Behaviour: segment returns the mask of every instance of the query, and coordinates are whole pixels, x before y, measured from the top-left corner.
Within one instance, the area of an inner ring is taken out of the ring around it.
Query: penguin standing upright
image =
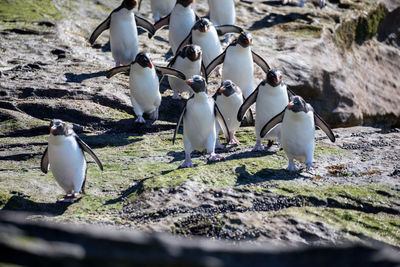
[[[150,2],[154,20],[156,23],[161,18],[170,14],[172,10],[176,3],[176,0],[151,0]],[[139,3],[139,8],[138,8],[140,11],[142,0],[140,0]]]
[[[252,151],[261,151],[265,149],[262,143],[262,139],[260,135],[261,130],[264,125],[284,108],[286,107],[289,101],[289,96],[293,96],[294,94],[282,81],[282,73],[278,70],[275,69],[268,71],[266,79],[262,81],[252,94],[248,97],[240,108],[236,118],[241,121],[244,115],[251,105],[256,104],[256,109],[255,130],[257,142]],[[279,139],[280,129],[280,125],[277,125],[266,137],[269,141],[268,146],[269,148],[274,140]]]
[[[146,53],[140,52],[137,56],[134,62],[129,65],[114,68],[107,72],[106,77],[110,78],[118,73],[125,72],[130,72],[130,94],[133,107],[135,113],[138,117],[136,121],[138,123],[145,123],[143,116],[144,113],[150,114],[150,119],[157,120],[159,107],[161,103],[161,95],[159,89],[159,81],[163,75],[171,75],[183,80],[185,79],[185,75],[178,71],[170,68],[155,66],[153,66],[151,59]]]
[[[295,159],[306,164],[307,170],[313,167],[312,163],[315,145],[315,126],[317,126],[323,130],[332,142],[335,142],[335,137],[332,131],[325,121],[316,113],[314,111],[311,105],[305,102],[304,99],[299,96],[293,96],[285,109],[280,113],[271,119],[261,130],[260,136],[263,137],[279,123],[282,123],[281,130],[281,144],[289,160],[288,171],[297,171],[294,161]]]
[[[220,41],[218,35],[222,35],[229,32],[236,33],[240,33],[244,30],[238,26],[232,25],[227,25],[215,26],[206,18],[202,18],[197,20],[190,33],[180,45],[177,51],[179,51],[185,46],[189,44],[194,44],[198,45],[202,48],[203,54],[203,61],[206,67],[218,56],[223,52]]]
[[[168,66],[182,72],[186,77],[191,77],[195,75],[199,75],[203,72],[205,76],[205,68],[202,59],[202,50],[200,46],[194,45],[186,45],[183,49],[179,51],[175,57],[171,60]],[[191,87],[186,84],[183,80],[172,77],[167,77],[172,90],[174,91],[173,99],[180,99],[179,92],[188,91],[193,93]]]
[[[191,159],[191,152],[195,150],[201,151],[205,150],[210,155],[209,160],[212,161],[217,161],[223,159],[223,156],[215,154],[215,146],[217,135],[215,126],[217,120],[225,136],[228,141],[229,130],[224,119],[213,98],[209,97],[206,92],[206,81],[202,76],[196,75],[186,81],[190,85],[194,92],[194,96],[189,99],[178,121],[173,138],[173,143],[175,143],[176,134],[182,121],[184,126],[183,134],[185,153],[185,161],[179,166],[182,168],[188,167],[189,168],[193,167]]]
[[[220,87],[215,94],[214,98],[227,124],[229,131],[229,144],[241,144],[235,137],[235,131],[239,128],[241,121],[237,119],[237,116],[239,109],[243,103],[244,99],[241,91],[239,87],[235,85],[232,81],[228,80],[222,82]],[[222,148],[217,139],[216,146],[218,148]],[[219,125],[217,125],[217,134],[220,129]]]
[[[156,31],[164,26],[169,25],[169,41],[173,55],[175,55],[180,44],[186,37],[190,32],[197,19],[198,18],[193,9],[192,4],[195,0],[177,0],[176,4],[170,14],[165,17],[161,18],[158,22],[155,23],[154,27]]]
[[[126,65],[134,61],[139,49],[137,27],[138,26],[142,27],[148,31],[150,37],[156,32],[152,23],[141,17],[134,14],[133,9],[137,4],[137,0],[124,0],[120,6],[117,9],[113,10],[106,20],[101,23],[94,31],[89,39],[90,44],[93,45],[100,34],[107,29],[110,29],[110,37],[111,51],[117,67],[121,65]]]
[[[207,76],[220,64],[223,63],[222,80],[230,80],[240,87],[245,98],[247,98],[254,90],[254,70],[253,61],[262,68],[266,74],[270,68],[266,62],[257,54],[251,49],[252,35],[247,32],[242,32],[237,39],[230,44],[221,55],[216,58],[208,65],[206,70]]]
[[[41,168],[42,172],[47,173],[50,165],[50,170],[58,183],[66,193],[65,197],[57,201],[60,202],[73,202],[80,192],[84,192],[84,188],[86,180],[87,170],[87,163],[84,155],[84,151],[91,155],[101,170],[103,170],[102,164],[90,147],[77,136],[71,127],[61,120],[55,119],[50,122],[50,135],[48,141],[48,146],[44,152],[41,161]]]
[[[235,23],[236,18],[235,5],[235,0],[208,0],[209,5],[210,17],[211,21],[217,26],[222,25],[234,25]],[[230,35],[229,33],[226,37],[225,42],[228,42]]]

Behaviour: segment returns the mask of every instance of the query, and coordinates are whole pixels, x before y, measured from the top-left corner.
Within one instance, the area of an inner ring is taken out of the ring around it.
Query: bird
[[[172,10],[176,3],[176,0],[151,0],[150,3],[153,16],[155,22],[156,22],[161,18],[168,15]],[[139,3],[138,10],[140,10],[142,0],[140,0]]]
[[[193,167],[191,156],[191,152],[195,150],[202,151],[206,150],[207,153],[210,154],[209,161],[218,161],[223,159],[224,157],[215,153],[215,147],[217,136],[215,124],[218,122],[228,142],[229,139],[229,129],[218,107],[213,98],[206,94],[206,88],[207,86],[205,78],[199,75],[195,75],[186,81],[188,85],[192,88],[194,93],[193,97],[189,98],[179,118],[173,137],[173,144],[175,143],[176,135],[182,121],[184,126],[183,133],[185,156],[185,160],[180,166],[180,168],[189,168]]]
[[[237,120],[237,116],[239,109],[243,103],[244,99],[240,88],[234,84],[231,80],[226,80],[221,83],[221,85],[213,97],[221,112],[227,124],[229,131],[229,144],[240,144],[239,140],[235,139],[235,133],[240,126],[241,120]],[[223,146],[219,143],[217,138],[216,144],[216,148],[223,148]],[[219,124],[217,124],[217,134],[220,131]]]
[[[205,76],[205,67],[202,58],[203,53],[201,47],[196,45],[187,45],[181,49],[169,63],[167,67],[170,67],[180,71],[187,77],[191,77],[195,75],[200,75],[202,72]],[[179,92],[187,91],[193,93],[190,86],[187,85],[183,80],[172,77],[167,77],[172,90],[174,91],[173,99],[180,99]]]
[[[149,38],[155,34],[155,30],[153,24],[140,16],[134,14],[133,9],[137,4],[137,0],[124,0],[120,6],[112,11],[105,21],[102,22],[93,32],[89,39],[89,42],[92,46],[100,34],[105,30],[110,29],[110,38],[111,50],[115,63],[116,67],[128,64],[134,60],[139,50],[137,27],[138,26],[143,28],[149,32]]]
[[[284,108],[287,106],[290,97],[295,95],[286,85],[282,80],[282,74],[280,70],[274,69],[267,72],[267,78],[260,82],[260,83],[253,93],[244,101],[237,114],[237,120],[241,121],[247,110],[256,102],[255,130],[257,141],[252,151],[262,151],[266,149],[262,144],[262,139],[260,136],[261,129],[267,122]],[[280,125],[278,125],[267,135],[266,139],[269,139],[268,148],[272,146],[274,140],[279,139],[280,133]]]
[[[177,77],[179,79],[185,80],[186,78],[184,74],[177,70],[171,68],[156,66],[154,66],[149,55],[145,52],[140,52],[136,57],[135,61],[128,65],[113,68],[106,73],[106,77],[110,78],[118,73],[123,73],[130,72],[130,77],[129,81],[130,85],[130,92],[131,100],[135,114],[138,117],[135,122],[140,123],[146,123],[143,117],[143,113],[150,114],[150,119],[154,120],[158,120],[159,108],[161,101],[161,95],[159,89],[159,82],[163,75],[169,75]]]
[[[306,103],[304,99],[300,96],[297,95],[292,97],[286,108],[264,125],[259,136],[264,137],[277,123],[282,123],[281,130],[281,144],[284,151],[288,158],[289,162],[287,170],[293,172],[298,171],[294,162],[295,159],[306,164],[306,169],[309,170],[313,167],[313,157],[315,145],[315,126],[318,126],[327,135],[331,142],[335,142],[335,136],[328,124],[315,112],[310,104]]]
[[[213,70],[220,64],[223,63],[222,80],[230,80],[240,87],[245,98],[247,98],[254,90],[254,70],[253,61],[266,73],[271,69],[265,60],[251,49],[252,37],[251,33],[245,32],[241,32],[238,38],[229,45],[222,54],[221,54],[208,65],[206,69],[206,77],[208,77]]]
[[[87,173],[87,163],[84,155],[84,151],[88,153],[95,161],[100,169],[103,170],[103,165],[99,159],[88,145],[78,137],[71,127],[61,120],[55,119],[50,122],[50,134],[48,140],[48,145],[43,154],[40,166],[42,172],[47,174],[50,164],[50,169],[57,182],[63,189],[67,193],[64,197],[58,200],[58,202],[74,202],[79,193],[85,193],[84,190]]]
[[[229,32],[234,33],[240,33],[244,30],[241,27],[233,25],[228,25],[214,26],[212,22],[206,18],[201,18],[197,20],[191,31],[181,44],[179,45],[178,50],[179,51],[185,46],[189,44],[194,44],[198,45],[202,48],[203,54],[203,61],[206,67],[218,56],[223,52],[221,44],[218,35],[223,35]]]
[[[197,19],[199,18],[195,13],[192,6],[194,0],[177,0],[176,4],[172,10],[170,14],[162,18],[153,25],[156,31],[161,28],[169,25],[169,41],[173,55],[175,55],[178,51],[178,47],[190,32]]]
[[[234,0],[208,0],[209,5],[210,17],[211,21],[216,25],[218,26],[223,25],[234,25],[235,23],[236,17],[235,4]],[[230,37],[230,34],[227,34],[224,42],[226,42],[227,43]]]

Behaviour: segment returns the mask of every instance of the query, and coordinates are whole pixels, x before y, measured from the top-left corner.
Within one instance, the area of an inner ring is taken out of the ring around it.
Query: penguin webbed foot
[[[76,197],[79,195],[75,193],[73,194],[67,194],[62,198],[57,200],[57,203],[74,203],[76,201]]]
[[[252,151],[255,152],[265,151],[267,149],[261,144],[257,144],[253,147]]]
[[[290,161],[289,159],[289,164],[286,170],[290,171],[291,172],[297,172],[298,170],[296,167],[296,166],[293,159],[291,159]]]
[[[209,159],[207,160],[210,162],[215,162],[220,161],[225,159],[225,157],[219,154],[217,154],[213,152],[210,155]]]
[[[193,165],[191,160],[185,160],[179,167],[179,169],[186,168],[192,168],[195,166]]]
[[[224,149],[225,147],[225,146],[221,144],[218,140],[216,140],[215,147],[215,149]]]
[[[144,124],[146,123],[145,119],[141,116],[137,116],[139,117],[135,120],[135,123]]]
[[[314,169],[314,165],[311,163],[306,163],[306,171],[310,171],[313,167]]]
[[[177,93],[179,92],[174,91],[174,93],[172,97],[172,99],[177,100],[181,100],[182,99],[181,96]]]

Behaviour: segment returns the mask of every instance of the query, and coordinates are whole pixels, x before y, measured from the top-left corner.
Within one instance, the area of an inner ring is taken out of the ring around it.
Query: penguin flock
[[[315,145],[314,131],[316,126],[324,131],[331,141],[335,143],[335,137],[331,129],[304,99],[292,92],[282,80],[282,73],[278,70],[272,69],[264,59],[252,50],[252,34],[235,25],[235,0],[208,0],[210,9],[209,18],[200,18],[193,9],[194,0],[151,0],[151,7],[155,24],[136,14],[133,9],[138,5],[138,0],[123,0],[120,6],[112,11],[106,19],[96,27],[89,39],[91,46],[102,33],[109,28],[110,34],[111,52],[115,62],[115,67],[106,72],[106,77],[110,78],[119,73],[129,74],[130,95],[133,109],[137,117],[135,123],[146,123],[142,115],[147,114],[150,120],[157,120],[162,99],[159,86],[163,76],[167,75],[170,86],[174,93],[173,99],[180,99],[179,93],[185,91],[190,93],[176,126],[172,140],[174,144],[181,124],[183,123],[183,136],[185,159],[180,168],[193,168],[191,153],[195,150],[209,153],[208,161],[221,161],[224,157],[216,153],[216,149],[225,147],[218,140],[218,135],[223,134],[227,143],[232,145],[241,144],[234,136],[245,116],[248,120],[254,119],[251,107],[255,105],[255,132],[257,140],[252,151],[260,151],[268,149],[274,142],[278,142],[286,154],[289,161],[288,171],[297,171],[294,159],[306,164],[307,171],[313,167],[312,163]],[[41,170],[47,174],[49,167],[58,184],[67,192],[60,202],[74,202],[79,193],[84,193],[87,169],[87,165],[84,152],[88,153],[103,171],[103,164],[86,143],[75,134],[71,126],[55,118],[50,124],[50,134],[47,147],[41,159]],[[137,27],[145,28],[150,39],[164,26],[169,26],[169,41],[173,56],[166,67],[154,65],[149,54],[139,49]],[[221,84],[214,95],[210,95],[207,87],[208,77],[216,68],[216,77],[222,76]],[[254,62],[266,73],[266,77],[256,88],[254,84]],[[224,36],[227,43],[233,34],[239,34],[223,51],[219,37]],[[263,138],[269,141],[266,148],[262,143]]]

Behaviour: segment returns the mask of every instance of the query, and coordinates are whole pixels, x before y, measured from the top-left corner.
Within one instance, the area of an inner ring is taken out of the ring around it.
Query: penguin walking
[[[187,45],[169,62],[168,66],[182,72],[186,77],[191,77],[195,75],[201,75],[202,72],[205,76],[205,67],[202,58],[203,52],[200,46],[194,45]],[[189,91],[192,95],[193,91],[190,86],[186,84],[186,82],[180,79],[173,77],[167,77],[172,90],[174,91],[173,99],[180,99],[179,92]]]
[[[212,22],[206,18],[202,18],[197,20],[190,33],[180,45],[177,51],[179,51],[185,46],[189,44],[195,44],[200,46],[203,52],[203,61],[206,67],[218,56],[223,52],[220,41],[218,35],[223,35],[229,32],[232,33],[240,33],[244,30],[242,28],[234,25],[228,25],[214,26]]]
[[[151,0],[150,3],[153,16],[155,22],[157,22],[161,18],[170,14],[172,10],[176,3],[176,0]],[[140,10],[142,0],[140,0],[138,10]]]
[[[316,113],[314,111],[311,105],[305,102],[304,99],[299,96],[293,96],[285,109],[280,113],[271,119],[261,130],[260,136],[263,137],[278,123],[282,123],[281,130],[281,144],[289,160],[289,164],[286,170],[293,171],[297,171],[294,161],[295,159],[306,164],[307,171],[314,166],[312,164],[315,145],[315,126],[317,126],[324,131],[331,141],[331,142],[335,142],[335,137],[332,131],[326,122]]]
[[[209,5],[210,17],[211,21],[216,25],[234,25],[236,19],[235,4],[234,0],[208,0]],[[229,33],[226,37],[225,42],[228,42],[230,37]]]
[[[84,150],[93,158],[101,170],[103,170],[103,166],[100,160],[86,143],[84,142],[76,135],[71,126],[66,125],[66,123],[58,119],[53,119],[50,124],[50,133],[47,146],[41,159],[41,169],[43,173],[47,173],[50,165],[50,169],[58,184],[59,184],[67,194],[57,202],[68,202],[73,203],[80,192],[85,193],[84,189],[87,173],[87,163],[84,154]]]
[[[139,50],[137,27],[138,26],[143,28],[149,32],[149,37],[154,36],[155,30],[152,23],[141,17],[134,14],[133,9],[137,4],[137,0],[124,0],[120,6],[117,9],[113,10],[106,20],[101,23],[94,31],[89,39],[90,44],[93,45],[100,34],[105,30],[110,29],[110,37],[111,51],[117,67],[121,65],[126,65],[131,63],[135,58]]]
[[[229,131],[229,144],[240,144],[239,140],[235,139],[235,133],[240,126],[241,120],[237,120],[237,115],[240,108],[244,101],[244,99],[240,88],[231,81],[227,80],[222,82],[220,87],[217,91],[214,96],[215,101],[221,112],[227,124]],[[216,143],[216,148],[224,148],[217,140]],[[217,124],[217,135],[220,131],[219,124]]]
[[[252,35],[247,32],[242,32],[237,39],[230,44],[225,50],[225,51],[216,58],[207,66],[206,71],[207,78],[219,64],[223,63],[222,80],[230,80],[240,87],[245,98],[247,98],[254,90],[254,70],[253,61],[262,68],[265,73],[266,73],[271,69],[262,57],[257,54],[251,49]]]
[[[150,114],[150,120],[158,120],[159,107],[161,103],[161,95],[159,89],[159,82],[163,75],[171,75],[183,80],[186,78],[184,74],[176,70],[170,68],[155,66],[154,67],[150,57],[145,52],[140,52],[136,57],[136,59],[130,65],[115,67],[107,72],[106,77],[110,78],[118,73],[125,72],[123,73],[130,72],[130,94],[133,107],[135,113],[138,117],[135,122],[140,123],[146,123],[143,117],[143,113]]]
[[[160,20],[153,25],[156,31],[164,26],[169,26],[169,41],[173,55],[176,55],[178,47],[190,32],[195,23],[199,16],[196,15],[192,5],[195,0],[177,0],[176,4],[169,15],[160,19]]]
[[[191,159],[191,152],[195,150],[202,151],[206,150],[207,153],[210,154],[209,161],[219,161],[224,157],[215,153],[215,147],[217,136],[215,125],[217,120],[225,136],[228,141],[229,130],[225,121],[213,98],[207,95],[206,90],[206,81],[202,76],[196,75],[186,81],[190,85],[194,92],[194,96],[188,100],[178,121],[174,134],[173,143],[175,143],[176,134],[182,121],[184,125],[183,134],[185,153],[185,161],[179,166],[182,168],[189,168],[193,167]]]
[[[262,151],[266,149],[262,144],[262,139],[260,135],[262,127],[272,118],[286,107],[289,102],[289,97],[296,95],[282,82],[282,73],[278,70],[274,69],[269,71],[268,71],[266,79],[261,82],[255,90],[244,102],[237,114],[237,118],[240,122],[247,111],[255,102],[256,104],[255,133],[257,140],[256,144],[253,149],[253,151]],[[279,140],[280,132],[280,125],[277,125],[274,129],[267,134],[266,139],[269,140],[268,147],[272,146],[274,140]]]

